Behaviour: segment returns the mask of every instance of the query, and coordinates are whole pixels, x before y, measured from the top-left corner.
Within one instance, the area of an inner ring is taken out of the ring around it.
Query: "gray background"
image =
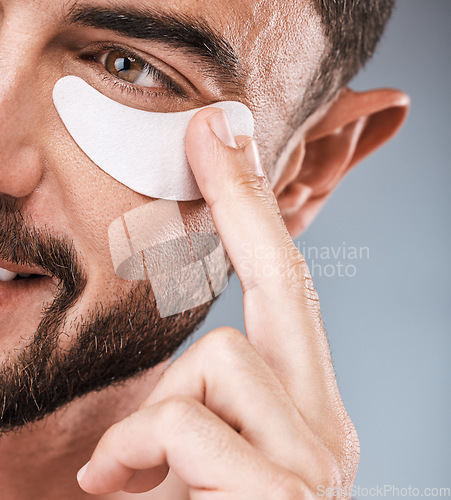
[[[451,331],[451,273],[449,264],[451,196],[450,80],[450,40],[451,0],[401,0],[375,57],[353,83],[354,89],[363,90],[378,87],[398,87],[412,97],[411,113],[403,129],[395,139],[351,172],[332,197],[313,225],[298,241],[301,247],[369,247],[370,260],[341,260],[344,265],[355,265],[356,277],[338,277],[337,259],[320,259],[314,279],[320,298],[339,386],[345,405],[358,430],[361,446],[361,459],[356,485],[362,488],[390,485],[397,487],[451,487]],[[199,331],[197,337],[218,326],[231,325],[243,331],[240,284],[235,278]],[[324,272],[330,275],[335,270],[335,277],[325,277]]]

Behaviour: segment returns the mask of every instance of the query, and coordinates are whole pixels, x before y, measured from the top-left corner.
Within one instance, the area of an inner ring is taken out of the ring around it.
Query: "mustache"
[[[81,262],[71,243],[47,230],[34,227],[31,220],[24,218],[19,202],[0,197],[0,257],[18,264],[35,265],[57,277],[60,284],[56,299],[43,310],[41,322],[29,343],[18,351],[11,352],[0,366],[0,438],[9,432],[18,432],[70,403],[76,398],[113,385],[118,386],[126,380],[136,377],[169,358],[202,322],[214,300],[188,311],[162,319],[158,313],[150,283],[142,281],[127,294],[117,297],[111,302],[101,301],[94,304],[88,311],[69,320],[66,313],[82,294],[87,281]],[[59,348],[59,339],[63,336],[72,338],[69,347]]]
[[[22,204],[19,200],[6,197],[0,197],[0,258],[18,265],[26,265],[32,267],[38,267],[58,280],[58,290],[57,295],[51,306],[52,314],[61,317],[79,298],[87,285],[87,276],[81,263],[81,259],[73,247],[73,243],[62,237],[53,235],[48,228],[36,228],[30,219],[25,218],[22,212]]]

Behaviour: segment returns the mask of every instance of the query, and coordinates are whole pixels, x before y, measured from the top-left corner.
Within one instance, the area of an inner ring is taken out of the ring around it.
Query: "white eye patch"
[[[100,168],[119,182],[136,192],[154,198],[182,201],[196,200],[202,197],[188,162],[185,151],[185,136],[189,121],[200,109],[195,109],[184,112],[170,113],[161,113],[149,112],[128,107],[112,100],[96,90],[79,77],[68,76],[59,80],[54,87],[53,100],[60,117],[71,136],[85,154]],[[252,136],[254,132],[254,121],[250,110],[241,102],[227,101],[210,105],[226,111],[230,120],[233,135],[245,135]]]

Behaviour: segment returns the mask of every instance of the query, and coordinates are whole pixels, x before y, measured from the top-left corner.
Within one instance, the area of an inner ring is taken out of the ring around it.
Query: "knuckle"
[[[290,258],[286,260],[286,265],[283,274],[284,279],[288,286],[291,293],[294,292],[296,297],[301,298],[301,300],[313,317],[320,319],[321,316],[319,300],[319,296],[314,285],[308,266],[303,256],[295,249],[297,253]]]
[[[357,431],[352,421],[349,416],[347,416],[342,433],[341,444],[341,452],[339,461],[343,475],[343,482],[348,485],[352,484],[354,482],[360,459],[360,445]]]
[[[127,418],[114,424],[108,428],[101,438],[96,447],[96,453],[105,454],[109,454],[111,449],[114,448],[115,443],[122,443],[125,431],[129,432],[128,431],[128,423],[126,422]]]
[[[229,353],[235,354],[245,344],[246,340],[242,333],[238,330],[231,327],[222,327],[214,330],[210,332],[201,339],[198,344],[199,348],[212,358],[213,356],[217,358],[219,352],[222,355]]]
[[[324,490],[328,489],[329,491],[336,490],[342,487],[343,483],[343,474],[339,463],[335,457],[334,453],[320,440],[318,440],[312,452],[312,458],[310,468],[310,472],[308,483],[310,487],[318,492],[320,488]]]
[[[269,184],[250,170],[244,159],[241,166],[241,168],[233,175],[233,188],[235,193],[240,197],[245,199],[249,198],[259,198],[267,208],[278,213],[280,212],[276,199],[271,189],[268,188]]]
[[[349,434],[345,436],[342,430],[337,431],[337,436],[335,444],[331,449],[324,447],[323,451],[317,454],[319,466],[315,475],[315,488],[321,487],[324,492],[326,490],[338,492],[345,492],[349,490],[353,483],[357,472],[358,458],[356,460],[356,451],[358,454],[358,447],[355,446],[355,440],[356,432],[350,429]]]
[[[136,436],[140,434],[140,426],[142,423],[143,415],[141,411],[137,411],[120,421],[112,425],[103,436],[98,445],[98,450],[105,456],[113,456],[120,460],[123,463],[128,463],[132,460],[135,448]]]
[[[347,414],[344,424],[344,428],[343,433],[344,435],[343,440],[346,447],[355,450],[359,455],[360,451],[360,447],[358,434],[356,428],[351,419]]]
[[[262,187],[258,177],[243,167],[234,175],[234,186],[238,191],[246,194],[250,191],[257,194],[262,192]]]
[[[355,467],[356,472],[360,459],[360,444],[358,434],[356,429],[353,423],[351,421],[351,428],[348,433],[347,438],[347,446],[350,452],[351,457]]]
[[[190,423],[198,420],[199,410],[199,403],[193,399],[186,396],[176,395],[162,401],[159,408],[160,417],[170,431],[177,429],[181,425]]]
[[[312,298],[317,300],[317,295],[310,273],[308,266],[302,254],[299,253],[288,260],[284,275],[286,279],[291,286],[300,289],[304,294],[307,292],[311,292]]]
[[[276,498],[279,500],[299,500],[305,498],[310,498],[310,494],[306,485],[299,476],[287,470],[283,470],[278,473],[272,482],[273,486],[271,489],[271,498]],[[273,495],[274,492],[276,496]]]
[[[315,480],[318,487],[320,485],[325,488],[329,488],[333,491],[349,491],[353,484],[356,476],[359,462],[360,448],[357,432],[353,423],[346,411],[342,403],[341,403],[334,413],[333,421],[324,424],[328,429],[327,435],[328,437],[317,449],[316,455],[318,460],[317,474],[315,474]]]
[[[343,476],[340,468],[336,460],[329,453],[328,458],[325,458],[319,480],[317,486],[321,485],[324,489],[335,490],[342,488],[343,484]]]

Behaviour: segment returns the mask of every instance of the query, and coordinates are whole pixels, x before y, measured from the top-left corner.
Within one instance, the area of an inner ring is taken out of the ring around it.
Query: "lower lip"
[[[48,300],[54,294],[49,295],[49,293],[53,287],[51,278],[47,276],[40,276],[31,278],[21,279],[5,282],[0,282],[0,311],[15,309],[19,307],[23,308],[29,303],[34,305],[38,302],[43,302]]]

